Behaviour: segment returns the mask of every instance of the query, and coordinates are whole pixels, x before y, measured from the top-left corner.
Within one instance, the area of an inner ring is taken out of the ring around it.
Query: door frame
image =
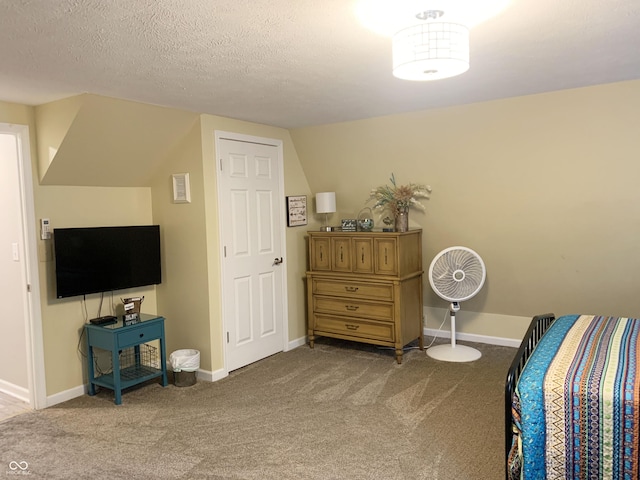
[[[16,135],[18,150],[18,167],[22,231],[22,239],[24,251],[24,272],[27,283],[26,288],[25,324],[29,402],[31,408],[38,409],[47,407],[45,368],[40,293],[35,209],[34,198],[29,126],[1,123],[2,131],[8,133]]]
[[[223,265],[224,259],[224,225],[220,222],[222,205],[221,198],[221,192],[220,159],[217,154],[220,150],[220,140],[228,140],[246,143],[254,143],[277,147],[277,160],[279,168],[279,174],[277,179],[280,196],[280,206],[278,214],[280,218],[280,247],[282,252],[286,252],[286,224],[285,205],[283,144],[282,140],[219,130],[214,130],[215,167],[216,177],[219,256],[221,265],[220,276],[220,289],[221,299],[225,298],[225,286],[223,280],[224,269]],[[282,346],[284,351],[288,351],[289,337],[288,292],[288,278],[286,269],[282,277],[283,325]],[[225,303],[221,300],[222,328],[220,339],[224,353],[223,357],[225,374],[229,374],[227,358],[227,344],[224,332],[229,331],[227,323],[229,315],[225,311]],[[285,269],[289,262],[284,262]]]

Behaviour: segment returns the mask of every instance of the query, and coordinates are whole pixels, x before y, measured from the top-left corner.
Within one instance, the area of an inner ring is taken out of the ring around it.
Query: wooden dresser
[[[307,274],[308,310],[308,335],[310,347],[313,348],[316,336],[326,336],[395,348],[397,363],[402,363],[403,346],[419,338],[419,347],[423,350],[422,245],[422,231],[418,229],[406,232],[334,232],[308,231],[309,270]]]

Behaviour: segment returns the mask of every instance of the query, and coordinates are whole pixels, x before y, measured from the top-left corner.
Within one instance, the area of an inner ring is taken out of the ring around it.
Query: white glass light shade
[[[434,80],[456,76],[468,70],[469,66],[469,29],[462,24],[435,21],[417,24],[399,31],[393,37],[393,74],[398,78],[417,81]]]
[[[316,194],[316,213],[336,213],[336,196],[335,192],[322,192]]]

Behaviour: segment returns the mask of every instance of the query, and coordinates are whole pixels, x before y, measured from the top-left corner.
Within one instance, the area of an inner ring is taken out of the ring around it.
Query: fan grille
[[[484,284],[486,272],[484,263],[478,254],[472,250],[465,247],[451,247],[440,252],[432,261],[429,272],[429,280],[434,291],[442,298],[448,301],[464,301],[474,296]]]

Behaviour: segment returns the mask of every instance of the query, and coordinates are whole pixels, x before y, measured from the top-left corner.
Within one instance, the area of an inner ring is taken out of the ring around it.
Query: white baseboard
[[[516,348],[520,346],[521,340],[517,339],[468,333],[463,333],[457,332],[456,339],[472,342],[512,347]],[[424,328],[423,333],[425,336],[447,338],[451,337],[450,330],[440,330]],[[307,343],[307,337],[305,336],[289,343],[289,350],[291,350]]]
[[[219,380],[228,376],[228,372],[223,369],[219,369],[215,371],[209,371],[202,369],[198,369],[196,375],[196,379],[203,381],[207,381],[211,382]],[[168,360],[166,367],[169,378],[171,378],[171,373],[173,372],[173,368],[170,362]]]
[[[197,375],[198,380],[214,382],[222,379],[228,376],[228,372],[223,369],[219,369],[214,372],[199,369]],[[298,347],[306,344],[307,340],[306,336],[304,336],[299,338],[292,341],[289,341],[284,351],[288,351]],[[169,363],[167,366],[169,372],[171,370],[171,366]]]
[[[293,340],[288,343],[287,350],[284,351],[287,351],[292,350],[307,343],[307,338],[308,337],[304,336],[297,339]]]
[[[213,382],[220,380],[228,376],[228,372],[223,369],[219,369],[213,372],[199,369],[197,373],[197,379],[199,380]]]
[[[514,347],[518,347],[531,321],[531,317],[526,317],[470,311],[463,308],[456,315],[456,339],[467,341]],[[449,311],[445,308],[430,307],[424,306],[423,311],[423,328],[426,335],[450,338],[451,325]]]
[[[456,341],[458,340],[502,346],[512,347],[516,348],[520,346],[521,340],[499,337],[490,336],[466,333],[456,332]],[[427,337],[451,338],[451,333],[448,331],[424,328],[423,334]],[[426,344],[430,343],[425,340]]]
[[[88,394],[88,383],[47,397],[46,407],[50,407],[81,396]],[[217,381],[229,375],[223,370],[218,370],[214,372],[199,369],[197,373],[197,379],[203,381]],[[167,369],[168,375],[171,371],[171,366],[167,364]],[[0,391],[5,391],[1,388],[0,386]]]
[[[0,392],[4,393],[22,401],[30,404],[29,394],[29,390],[23,387],[21,387],[3,380],[0,380]]]
[[[64,402],[83,395],[88,392],[88,385],[81,385],[65,391],[57,393],[53,395],[47,397],[46,403],[46,407],[50,407]]]

